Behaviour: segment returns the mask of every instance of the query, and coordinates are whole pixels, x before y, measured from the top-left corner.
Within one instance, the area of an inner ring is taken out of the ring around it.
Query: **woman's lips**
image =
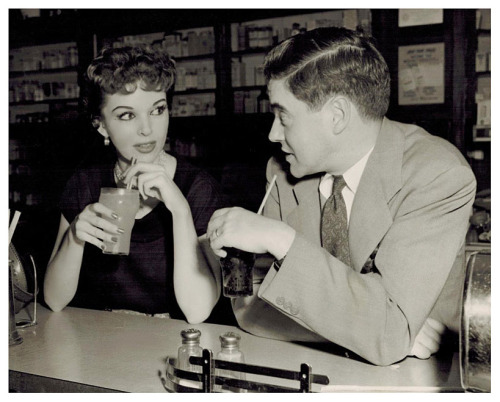
[[[148,153],[152,152],[155,148],[156,144],[156,141],[150,141],[152,142],[143,143],[134,145],[134,147],[138,152],[143,153]]]

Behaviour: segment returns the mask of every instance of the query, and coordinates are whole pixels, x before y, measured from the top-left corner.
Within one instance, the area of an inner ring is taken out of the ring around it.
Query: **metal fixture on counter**
[[[308,364],[302,363],[299,371],[288,370],[213,359],[213,354],[211,350],[204,348],[202,357],[190,357],[190,363],[201,366],[202,374],[177,369],[177,359],[167,358],[166,365],[166,377],[164,381],[165,388],[170,392],[203,392],[208,393],[217,392],[213,385],[218,385],[225,388],[251,392],[260,392],[301,393],[312,392],[312,384],[329,385],[329,379],[326,375],[313,374],[311,368]],[[225,370],[262,376],[269,382],[259,382],[232,378],[217,374],[216,370]],[[267,377],[276,378],[299,382],[299,387],[297,388],[272,383]],[[198,382],[201,386],[197,388],[181,385],[183,379]]]
[[[479,392],[491,392],[491,251],[483,250],[471,255],[468,262],[464,287],[462,316],[460,336],[460,365],[462,386],[466,391]]]

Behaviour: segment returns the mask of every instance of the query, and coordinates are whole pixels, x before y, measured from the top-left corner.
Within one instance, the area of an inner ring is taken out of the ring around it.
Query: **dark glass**
[[[255,261],[255,254],[243,251],[233,248],[226,248],[227,256],[221,259],[222,277],[223,295],[226,297],[236,297],[249,296],[253,295],[253,268]]]

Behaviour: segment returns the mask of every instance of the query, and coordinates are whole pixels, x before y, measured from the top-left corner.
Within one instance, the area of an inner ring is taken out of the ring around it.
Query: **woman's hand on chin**
[[[154,198],[159,200],[164,203],[169,210],[174,214],[180,213],[184,213],[189,210],[189,206],[184,196],[172,179],[165,168],[159,165],[147,163],[137,163],[129,169],[123,182],[127,183],[131,180],[137,181],[137,187],[143,199]]]

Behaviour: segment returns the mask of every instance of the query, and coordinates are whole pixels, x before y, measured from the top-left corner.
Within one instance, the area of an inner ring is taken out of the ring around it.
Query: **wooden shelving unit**
[[[39,81],[43,90],[52,92],[52,84],[71,74],[71,82],[79,86],[86,67],[102,46],[116,40],[131,41],[152,36],[157,46],[169,35],[181,34],[181,40],[188,39],[189,33],[210,30],[214,49],[194,54],[175,54],[176,64],[187,71],[192,66],[209,65],[202,74],[214,72],[209,86],[205,76],[200,80],[205,86],[187,85],[176,92],[177,99],[210,97],[207,115],[195,115],[183,112],[172,116],[169,131],[169,150],[175,154],[189,157],[193,162],[206,168],[221,182],[235,204],[256,209],[263,195],[265,184],[265,162],[276,149],[266,138],[272,123],[271,114],[257,113],[256,100],[265,88],[257,69],[271,45],[291,34],[296,22],[299,30],[330,24],[362,29],[374,35],[391,71],[393,86],[389,117],[400,121],[416,123],[455,144],[466,156],[472,152],[482,154],[482,160],[469,155],[469,160],[478,177],[479,189],[490,188],[490,142],[473,139],[473,131],[477,115],[476,95],[478,79],[492,73],[475,71],[475,62],[479,36],[487,35],[492,31],[476,25],[476,9],[444,9],[442,23],[408,27],[398,27],[398,9],[205,9],[145,10],[115,9],[41,10],[40,17],[23,19],[18,9],[9,9],[9,50],[18,55],[27,49],[67,49],[66,43],[73,43],[77,51],[78,64],[46,66],[42,59],[36,67],[11,65],[9,79],[11,83]],[[22,149],[27,158],[10,157],[9,166],[10,207],[35,212],[53,209],[66,180],[80,161],[102,147],[102,140],[81,117],[81,101],[77,94],[65,98],[52,96],[22,97],[11,90],[9,137],[11,149]],[[444,102],[439,104],[406,106],[398,105],[398,47],[422,43],[444,43],[445,87]],[[245,62],[245,80],[235,80],[235,62]],[[248,104],[238,105],[238,98],[242,93]],[[249,43],[249,32],[253,35],[253,42]]]

